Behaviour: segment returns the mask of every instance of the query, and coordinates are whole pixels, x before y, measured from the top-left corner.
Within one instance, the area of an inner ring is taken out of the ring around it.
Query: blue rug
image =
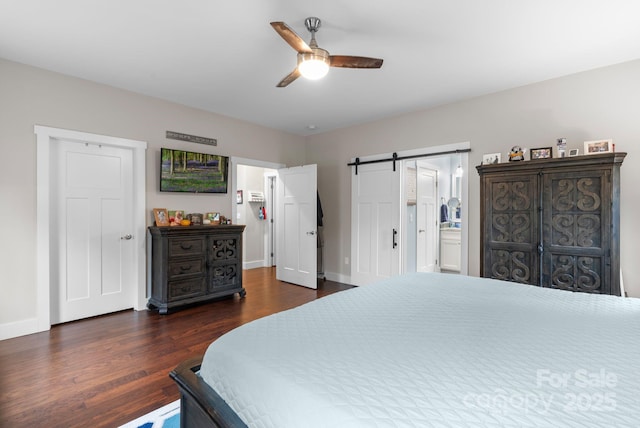
[[[180,428],[180,400],[176,400],[176,401],[153,411],[122,426],[120,428]]]

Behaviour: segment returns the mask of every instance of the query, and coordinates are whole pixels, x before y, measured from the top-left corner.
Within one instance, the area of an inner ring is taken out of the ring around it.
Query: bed
[[[416,273],[336,293],[310,303],[248,323],[220,337],[210,345],[203,357],[184,362],[171,373],[181,392],[183,427],[352,427],[637,427],[640,423],[640,299],[570,292],[481,278],[433,273]]]

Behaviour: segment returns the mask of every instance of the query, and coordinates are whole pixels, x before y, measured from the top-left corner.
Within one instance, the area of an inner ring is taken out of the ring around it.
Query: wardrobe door
[[[575,291],[607,294],[611,294],[611,270],[610,257],[611,227],[611,169],[599,168],[566,172],[545,173],[543,177],[543,259],[542,286]]]
[[[484,198],[482,202],[483,247],[483,269],[482,276],[509,281],[539,285],[539,269],[538,246],[540,239],[538,230],[539,216],[538,210],[539,204],[538,173],[501,173],[497,172],[483,175],[482,185]]]

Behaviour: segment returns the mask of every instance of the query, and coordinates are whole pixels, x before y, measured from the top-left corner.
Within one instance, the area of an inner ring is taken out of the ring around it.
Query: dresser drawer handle
[[[180,269],[183,271],[187,271],[192,269],[192,266],[190,265],[186,266],[180,266]]]
[[[188,246],[184,244],[181,244],[180,247],[184,250],[188,250],[192,248],[192,244],[188,245]]]

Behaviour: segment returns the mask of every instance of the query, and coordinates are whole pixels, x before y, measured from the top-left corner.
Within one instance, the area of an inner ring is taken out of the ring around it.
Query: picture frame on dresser
[[[220,223],[220,213],[218,212],[209,212],[205,214],[205,218],[210,221],[210,224],[217,225],[221,224]]]
[[[187,219],[189,219],[192,225],[202,225],[203,223],[203,215],[199,213],[190,213],[192,214],[188,214]]]
[[[156,226],[168,226],[170,225],[169,216],[168,212],[166,208],[154,208],[153,210],[155,222]]]

